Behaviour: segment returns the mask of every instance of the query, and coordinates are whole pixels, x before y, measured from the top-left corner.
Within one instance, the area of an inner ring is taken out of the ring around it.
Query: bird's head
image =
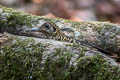
[[[52,36],[56,34],[59,30],[59,28],[57,27],[58,26],[53,23],[47,22],[45,23],[39,27],[37,28],[32,28],[28,31],[36,32],[40,32],[47,36]]]

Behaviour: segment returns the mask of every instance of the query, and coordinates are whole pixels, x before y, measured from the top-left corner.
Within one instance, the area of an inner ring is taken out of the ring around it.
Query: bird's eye
[[[50,24],[45,24],[45,28],[49,29],[50,28]]]

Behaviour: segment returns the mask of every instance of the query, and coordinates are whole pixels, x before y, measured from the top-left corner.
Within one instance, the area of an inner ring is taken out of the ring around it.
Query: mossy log
[[[58,18],[54,19],[49,18],[40,16],[36,16],[32,15],[19,11],[14,10],[9,8],[7,8],[0,6],[0,23],[1,31],[5,31],[16,34],[29,36],[33,36],[45,38],[41,35],[36,33],[36,34],[25,32],[25,30],[30,28],[33,27],[38,27],[44,23],[44,22],[49,21],[54,23],[59,26],[62,30],[63,29],[67,28],[72,29],[73,33],[72,37],[74,37],[82,41],[85,41],[87,43],[91,43],[91,44],[114,53],[118,53],[119,55],[120,49],[120,26],[116,24],[114,24],[107,22],[74,22],[67,20]],[[67,33],[67,30],[66,31]]]
[[[43,36],[39,34],[41,33],[36,33],[26,32],[29,28],[34,27],[38,27],[42,24],[47,21],[50,21],[56,23],[61,29],[65,29],[66,27],[70,29],[75,30],[75,32],[73,36],[75,36],[75,38],[79,38],[82,34],[82,36],[79,40],[87,40],[89,41],[87,42],[92,42],[99,46],[103,44],[101,39],[99,39],[100,43],[96,43],[97,39],[93,40],[88,40],[88,36],[89,38],[97,36],[96,33],[92,36],[85,34],[83,34],[86,28],[84,27],[89,27],[89,31],[90,30],[94,27],[98,27],[95,25],[99,25],[99,28],[95,28],[93,31],[98,32],[96,31],[97,29],[100,33],[103,27],[106,32],[108,32],[105,30],[107,26],[105,25],[111,25],[111,30],[114,26],[114,31],[110,31],[114,33],[120,32],[119,31],[119,26],[114,24],[102,22],[72,22],[67,20],[61,19],[52,19],[44,17],[30,15],[20,11],[17,11],[7,8],[1,6],[0,9],[0,27],[1,32],[6,31],[13,34],[17,34],[16,35],[8,35],[9,39],[7,43],[1,48],[0,49],[0,80],[119,80],[120,78],[120,67],[118,63],[117,63],[112,59],[106,55],[100,52],[93,48],[88,48],[88,47],[72,43],[62,42],[49,39],[40,39],[42,38],[46,38]],[[109,49],[109,46],[103,45],[102,49]],[[81,35],[76,36],[77,31],[79,33],[80,31]],[[112,49],[113,53],[116,50]],[[39,38],[32,38],[34,37],[41,37]],[[79,27],[79,29],[76,29],[76,27]],[[32,36],[30,37],[24,37],[26,36]],[[91,24],[93,26],[88,26]],[[23,35],[21,36],[16,36],[18,35]],[[102,35],[104,36],[99,36],[101,37],[106,36]],[[117,48],[117,45],[114,46]],[[111,46],[113,46],[112,43]]]
[[[0,49],[0,80],[119,80],[120,78],[120,66],[112,59],[102,53],[101,53],[96,50],[88,48],[87,47],[75,44],[65,43],[67,42],[62,42],[46,39],[35,38],[16,36],[18,37],[13,37],[9,38],[9,41],[5,44],[3,48]]]

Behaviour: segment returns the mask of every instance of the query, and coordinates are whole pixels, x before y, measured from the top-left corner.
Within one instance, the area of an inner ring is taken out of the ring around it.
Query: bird
[[[108,51],[94,45],[86,42],[85,41],[81,41],[72,37],[65,35],[61,30],[55,23],[51,22],[46,22],[44,23],[40,26],[36,28],[32,27],[34,28],[29,29],[29,31],[36,32],[40,32],[44,34],[44,36],[45,34],[48,39],[53,39],[59,41],[67,42],[74,43],[85,46],[90,47],[96,49],[101,52],[109,55],[112,54],[112,53]]]

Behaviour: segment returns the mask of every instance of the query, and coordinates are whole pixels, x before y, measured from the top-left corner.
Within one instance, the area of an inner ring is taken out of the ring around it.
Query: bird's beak
[[[39,28],[37,28],[33,27],[35,28],[31,28],[25,31],[29,32],[38,32],[39,30]]]

